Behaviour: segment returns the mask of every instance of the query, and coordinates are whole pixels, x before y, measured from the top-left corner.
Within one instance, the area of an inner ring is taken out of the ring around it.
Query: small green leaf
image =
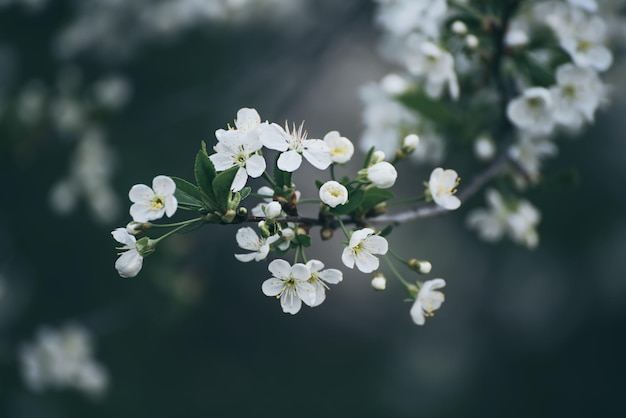
[[[375,147],[372,146],[368,151],[365,158],[363,168],[368,168],[370,164]]]
[[[316,185],[317,189],[320,189],[321,187],[324,183],[319,180],[315,180],[315,187]]]
[[[193,208],[192,210],[200,208],[203,206],[201,193],[198,187],[187,181],[178,177],[170,176],[176,185],[176,190],[174,194],[177,200],[179,205],[182,209]]]
[[[245,187],[240,191],[241,201],[242,201],[250,195],[251,191],[251,187]]]
[[[309,235],[301,234],[303,235],[298,235],[295,240],[300,245],[304,247],[310,247],[311,245],[311,238]]]
[[[201,191],[205,193],[209,198],[210,200],[215,201],[215,198],[212,187],[212,183],[216,176],[216,172],[213,164],[209,158],[206,149],[206,145],[203,140],[202,145],[202,149],[197,153],[194,168],[194,173],[196,181]]]
[[[365,195],[362,202],[361,207],[363,211],[367,211],[375,206],[380,203],[385,202],[394,197],[394,194],[390,191],[386,189],[381,189],[374,187],[375,188],[370,188],[365,191]]]
[[[231,199],[231,187],[236,174],[240,167],[238,166],[234,166],[216,175],[212,182],[212,190],[219,209],[224,213],[228,208],[228,204]]]
[[[348,202],[344,205],[341,205],[331,209],[330,212],[336,215],[341,215],[348,214],[354,211],[360,207],[363,201],[365,195],[363,191],[359,189],[349,194]]]
[[[379,235],[383,237],[387,236],[388,235],[392,232],[393,228],[393,225],[387,225],[380,233]]]

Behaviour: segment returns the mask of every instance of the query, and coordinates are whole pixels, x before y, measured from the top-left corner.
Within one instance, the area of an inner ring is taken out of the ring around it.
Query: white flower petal
[[[307,161],[315,167],[321,170],[324,170],[329,167],[332,162],[330,155],[330,150],[328,146],[324,141],[316,139],[316,140],[303,140],[304,149],[303,154]]]
[[[290,289],[282,295],[280,300],[282,309],[285,313],[289,313],[293,315],[299,312],[301,308],[302,301],[297,295],[295,291]]]
[[[222,152],[218,152],[209,156],[209,158],[213,164],[217,172],[224,171],[236,165],[235,158],[234,160],[233,154]]]
[[[309,306],[313,306],[316,302],[316,291],[314,287],[310,284],[306,282],[298,282],[296,285],[296,291],[297,295],[303,302]]]
[[[236,235],[236,239],[238,246],[244,249],[253,251],[257,251],[261,246],[259,237],[253,229],[249,227],[239,228]]]
[[[290,264],[286,261],[282,259],[275,259],[268,265],[268,269],[275,277],[287,280],[291,272],[291,268]]]
[[[388,249],[388,244],[387,240],[383,237],[375,235],[367,237],[363,242],[363,249],[371,253],[375,254],[379,254],[383,255],[387,253]]]
[[[131,206],[129,212],[134,221],[139,222],[147,222],[158,219],[162,217],[165,211],[165,207],[158,209],[152,209],[148,204],[140,203],[136,203]]]
[[[324,264],[321,261],[313,259],[306,263],[306,267],[311,271],[309,272],[315,273],[320,271],[324,268]]]
[[[231,185],[231,189],[233,192],[237,192],[244,188],[246,184],[248,177],[247,170],[243,167],[239,167]]]
[[[263,293],[267,296],[275,296],[279,295],[282,291],[284,287],[284,282],[276,278],[271,278],[264,281],[262,285],[262,289]]]
[[[125,252],[121,254],[119,258],[116,260],[115,267],[118,271],[119,275],[124,278],[134,277],[138,274],[142,267],[143,258],[136,250],[132,249]]]
[[[125,228],[118,228],[111,232],[114,239],[130,248],[135,248],[136,243],[136,239],[133,235],[129,234]]]
[[[365,273],[370,273],[378,269],[379,265],[379,261],[377,257],[373,256],[370,252],[362,251],[354,255],[357,267],[359,270]]]
[[[346,267],[353,269],[354,268],[355,260],[352,248],[348,247],[345,247],[342,253],[342,261]]]
[[[289,172],[293,172],[299,168],[301,164],[302,160],[301,156],[298,152],[294,150],[289,150],[291,151],[283,152],[279,157],[277,163],[278,168],[283,171]]]
[[[327,269],[325,270],[320,272],[318,275],[319,278],[324,281],[331,284],[336,284],[342,281],[343,277],[343,273],[340,270],[336,269]]]
[[[178,204],[177,199],[172,195],[170,195],[165,198],[165,212],[168,217],[170,217],[176,212]]]
[[[253,253],[241,254],[236,254],[234,255],[236,259],[242,262],[249,262],[255,260],[255,258],[257,254],[256,252],[251,252]]]
[[[156,195],[162,196],[166,196],[171,195],[175,192],[176,188],[175,182],[169,177],[162,175],[158,175],[153,180],[152,187]]]
[[[142,184],[138,184],[133,186],[132,186],[129,192],[129,198],[131,202],[149,201],[153,199],[155,195],[154,191],[147,186]]]
[[[288,140],[289,136],[283,129],[280,125],[273,123],[263,130],[260,136],[261,141],[265,147],[282,152],[288,150]]]
[[[246,163],[246,168],[248,175],[253,178],[257,178],[262,175],[266,168],[266,164],[265,160],[261,155],[255,154],[248,159]]]

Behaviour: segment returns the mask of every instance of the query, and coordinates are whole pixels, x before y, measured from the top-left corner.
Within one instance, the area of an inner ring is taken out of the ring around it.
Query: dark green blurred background
[[[49,194],[54,182],[66,174],[73,145],[45,127],[25,133],[4,119],[0,128],[0,274],[7,284],[0,305],[0,417],[181,417],[272,416],[447,417],[626,416],[621,396],[626,392],[625,342],[626,320],[626,171],[623,66],[618,63],[610,75],[613,101],[582,138],[560,142],[560,157],[546,164],[544,187],[529,190],[528,197],[542,212],[540,248],[532,252],[508,242],[486,245],[463,226],[469,208],[485,205],[480,194],[455,213],[397,228],[389,242],[405,255],[429,259],[435,268],[428,278],[443,277],[447,281],[445,305],[422,328],[412,324],[404,290],[390,279],[387,292],[372,292],[368,276],[344,269],[344,282],[332,288],[322,306],[291,316],[282,313],[278,302],[261,294],[260,285],[269,276],[266,263],[244,264],[234,260],[236,227],[211,227],[164,242],[134,279],[121,279],[114,270],[115,243],[109,231],[128,222],[126,195],[133,183],[149,183],[157,173],[192,178],[192,160],[201,140],[213,143],[215,129],[226,127],[241,106],[256,107],[264,120],[303,120],[314,138],[336,129],[356,143],[362,130],[357,88],[384,75],[389,69],[376,52],[378,34],[372,23],[373,5],[366,1],[321,1],[284,20],[259,19],[234,25],[218,22],[180,34],[176,39],[149,43],[124,60],[87,54],[75,60],[88,81],[109,70],[125,74],[132,80],[134,94],[127,108],[106,120],[110,144],[117,153],[113,186],[123,202],[123,214],[112,224],[98,223],[83,204],[68,216],[59,216],[50,209]],[[107,367],[111,381],[106,397],[94,402],[70,390],[29,393],[21,378],[15,352],[42,325],[60,326],[68,321],[77,321],[95,332],[96,358]],[[73,15],[65,2],[53,2],[44,12],[30,13],[16,7],[0,9],[0,41],[20,59],[3,69],[7,101],[22,83],[35,77],[52,84],[61,65],[49,51],[54,32]],[[425,180],[430,167],[400,166],[400,186],[408,196],[411,186]],[[341,241],[311,251],[330,267],[340,268]],[[560,177],[575,170],[580,181],[562,184]],[[295,182],[307,183],[315,171],[297,172]],[[472,177],[459,167],[463,179]],[[312,184],[302,188],[311,195]]]

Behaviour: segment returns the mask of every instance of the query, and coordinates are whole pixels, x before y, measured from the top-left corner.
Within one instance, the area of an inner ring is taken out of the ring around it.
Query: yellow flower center
[[[157,210],[161,209],[164,205],[165,203],[162,197],[158,196],[155,196],[152,200],[150,206],[152,210]]]

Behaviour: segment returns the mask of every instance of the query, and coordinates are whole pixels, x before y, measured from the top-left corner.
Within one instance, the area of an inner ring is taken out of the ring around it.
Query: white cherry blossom
[[[325,290],[329,288],[327,284],[337,284],[342,281],[343,275],[341,271],[337,269],[324,269],[324,264],[318,260],[311,260],[306,263],[306,267],[309,269],[311,276],[308,281],[315,290],[315,302],[309,305],[312,307],[318,306],[326,299]]]
[[[419,36],[410,36],[406,42],[410,52],[406,56],[406,65],[409,72],[414,75],[423,78],[425,83],[424,88],[427,95],[433,98],[441,98],[444,88],[447,85],[450,96],[456,100],[459,96],[459,86],[456,73],[454,67],[454,59],[450,53],[434,43]]]
[[[300,311],[302,302],[310,306],[314,305],[316,301],[316,289],[308,281],[311,277],[311,273],[308,267],[302,263],[298,263],[291,266],[287,261],[280,259],[275,259],[268,266],[268,270],[272,273],[273,277],[263,282],[262,287],[263,293],[267,296],[274,296],[280,299],[281,305],[283,312],[294,315]]]
[[[152,189],[146,185],[140,184],[132,186],[129,192],[129,198],[133,204],[130,209],[130,214],[135,222],[146,222],[162,218],[164,214],[170,217],[176,212],[178,204],[177,200],[174,195],[176,188],[174,181],[170,178],[163,175],[159,175],[154,178],[152,184]]]
[[[90,396],[100,396],[106,391],[108,384],[108,376],[104,367],[93,358],[93,345],[90,334],[87,329],[75,324],[69,324],[57,330],[46,327],[39,329],[34,342],[25,344],[20,347],[19,354],[22,375],[27,386],[32,390],[38,392],[51,388],[57,389],[66,388],[71,388],[81,391]]]
[[[449,210],[454,210],[459,208],[461,204],[460,199],[454,195],[460,180],[455,170],[449,169],[445,170],[439,167],[433,170],[428,183],[429,191],[436,204]]]
[[[486,193],[488,209],[477,209],[471,212],[467,219],[467,226],[476,230],[480,238],[489,242],[494,242],[499,240],[506,235],[514,242],[525,246],[529,248],[535,248],[539,241],[539,237],[536,229],[541,217],[539,211],[529,202],[525,200],[514,200],[510,199],[506,202],[496,190],[492,189],[488,189]]]
[[[245,227],[238,230],[236,236],[236,240],[239,247],[251,251],[250,253],[242,254],[235,254],[236,259],[243,262],[260,261],[266,258],[269,253],[270,245],[277,241],[280,238],[279,235],[273,235],[267,238],[259,237],[253,229],[249,227]]]
[[[527,132],[532,135],[547,135],[552,133],[555,124],[554,113],[554,106],[551,94],[548,90],[542,87],[533,87],[525,90],[522,95],[510,101],[507,107],[507,115],[509,119],[516,127]]]
[[[567,129],[573,131],[577,131],[585,121],[592,122],[594,118],[594,113],[606,96],[606,89],[595,71],[589,68],[585,68],[577,67],[571,64],[565,64],[558,68],[556,74],[557,85],[550,89],[554,103],[554,117],[556,122],[562,125]]]
[[[427,318],[434,315],[433,311],[439,309],[444,301],[444,294],[436,289],[442,289],[446,284],[444,279],[438,278],[423,283],[418,293],[415,301],[410,311],[410,314],[415,324],[420,325],[424,325],[426,316]]]
[[[348,191],[345,186],[336,181],[331,180],[326,182],[320,187],[319,194],[320,200],[324,203],[333,208],[339,205],[344,205],[348,200]]]
[[[307,139],[307,132],[303,130],[303,124],[296,130],[295,124],[290,132],[287,124],[284,129],[280,125],[273,123],[263,130],[260,136],[263,145],[270,149],[276,150],[281,152],[277,162],[278,168],[283,171],[292,172],[296,170],[300,167],[303,155],[314,167],[324,171],[332,162],[328,145],[324,141],[317,139]]]
[[[539,238],[536,227],[541,218],[540,212],[531,204],[527,201],[523,200],[518,203],[516,211],[510,214],[507,220],[508,229],[512,240],[517,243],[524,245],[529,248],[535,248],[539,242]]]
[[[261,149],[263,145],[255,132],[242,133],[238,130],[228,130],[218,129],[215,134],[218,140],[218,142],[213,149],[217,152],[209,157],[218,172],[226,170],[236,166],[239,167],[231,186],[233,192],[239,191],[245,187],[248,177],[257,178],[261,176],[265,170],[266,166],[265,159],[258,153]]]
[[[581,13],[581,17],[575,19],[574,27],[570,33],[566,36],[561,37],[561,45],[570,55],[575,64],[580,67],[591,68],[601,72],[606,70],[613,64],[613,57],[611,51],[605,46],[606,38],[606,25],[603,19],[598,16],[594,16],[589,19]]]
[[[342,257],[342,262],[349,268],[354,268],[355,264],[359,270],[365,273],[370,273],[378,269],[379,265],[379,259],[373,255],[378,254],[383,255],[387,253],[388,249],[388,244],[385,238],[377,235],[373,235],[375,231],[369,228],[364,228],[353,232],[350,238],[348,246],[343,250]]]
[[[509,156],[520,164],[525,170],[525,172],[531,181],[535,182],[539,180],[540,172],[542,161],[548,157],[554,156],[559,152],[557,147],[551,140],[529,136],[521,136],[516,143],[511,146],[508,151]],[[517,183],[521,188],[525,183],[527,179],[516,176],[515,178]]]
[[[385,161],[381,161],[367,168],[367,179],[371,182],[377,187],[381,189],[389,188],[393,186],[397,178],[398,173],[394,166],[390,163]]]
[[[352,143],[348,138],[340,136],[339,131],[331,131],[324,136],[323,140],[328,146],[332,162],[341,164],[349,161],[354,153],[354,147]]]
[[[138,274],[142,267],[143,261],[143,256],[139,254],[136,245],[136,239],[133,235],[129,234],[126,228],[118,228],[111,232],[113,239],[125,245],[117,249],[122,251],[116,261],[115,266],[120,276],[126,278],[134,277]]]

